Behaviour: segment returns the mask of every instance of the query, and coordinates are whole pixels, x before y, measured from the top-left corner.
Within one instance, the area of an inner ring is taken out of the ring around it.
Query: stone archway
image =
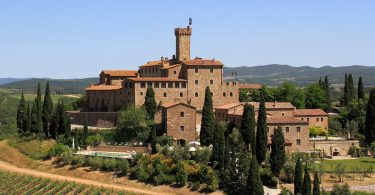
[[[186,140],[182,139],[178,139],[180,140],[177,140],[177,145],[184,146],[186,145]]]

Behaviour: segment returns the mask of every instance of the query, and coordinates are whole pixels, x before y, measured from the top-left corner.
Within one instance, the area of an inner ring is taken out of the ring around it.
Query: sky
[[[44,1],[0,0],[0,77],[82,78],[98,76],[101,70],[116,69],[131,70],[151,60],[158,60],[163,56],[171,58],[175,51],[175,43],[174,28],[188,26],[188,18],[192,17],[191,57],[216,58],[229,67],[274,64],[286,64],[296,66],[339,66],[358,65],[375,66],[375,1],[371,0],[350,1],[334,0],[316,0],[312,1],[290,0],[250,0],[242,1],[194,0],[188,1],[162,0],[158,1],[140,0],[135,1],[113,0],[102,1],[90,0],[49,0]]]

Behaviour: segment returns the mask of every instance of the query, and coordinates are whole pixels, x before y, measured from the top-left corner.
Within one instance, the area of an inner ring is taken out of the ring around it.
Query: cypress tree
[[[315,172],[314,177],[313,193],[313,195],[320,195],[320,187],[319,178],[317,172]]]
[[[46,137],[49,137],[49,130],[48,130],[50,123],[53,107],[52,99],[51,96],[50,91],[49,80],[46,85],[45,94],[43,103],[42,118],[43,129]]]
[[[304,177],[302,189],[302,194],[305,195],[311,195],[311,179],[308,171],[307,164],[305,166],[304,173]]]
[[[359,77],[358,86],[358,92],[357,96],[358,94],[358,99],[364,99],[364,85],[362,79],[362,77]]]
[[[83,138],[84,142],[85,142],[88,136],[88,121],[87,114],[85,114],[84,121],[83,136]]]
[[[331,108],[331,103],[330,94],[329,83],[328,76],[325,76],[325,79],[323,85],[324,90],[326,94],[326,101],[327,107],[326,111],[329,111]]]
[[[200,135],[200,141],[203,146],[208,146],[212,144],[213,138],[213,132],[215,123],[214,118],[213,108],[213,104],[211,92],[208,86],[207,86],[205,90],[205,95],[204,104],[202,112],[201,126]]]
[[[260,164],[265,160],[266,156],[268,142],[267,129],[267,120],[265,103],[263,99],[262,98],[259,106],[258,119],[257,123],[256,140],[256,155],[257,159]]]
[[[153,89],[151,88],[153,87],[148,87],[146,94],[145,99],[144,105],[143,105],[147,113],[149,119],[153,120],[156,112],[157,104],[156,100],[155,99],[155,94]]]
[[[350,96],[349,91],[348,77],[346,73],[345,75],[345,78],[344,91],[343,105],[346,106],[348,105],[350,97],[348,96]]]
[[[255,125],[256,125],[254,109],[253,106],[246,103],[244,106],[244,110],[243,112],[241,128],[240,128],[242,135],[243,138],[247,148],[248,148],[250,144],[251,147],[251,150],[252,154],[255,154]]]
[[[24,95],[22,91],[21,99],[17,110],[17,126],[19,134],[23,134],[25,131],[25,123],[27,119],[26,110],[26,105]]]
[[[216,169],[217,168],[222,168],[224,167],[225,157],[225,139],[224,132],[227,127],[226,123],[222,122],[221,122],[217,124],[214,133],[214,137],[212,155],[212,161],[217,163]]]
[[[271,168],[271,170],[274,176],[279,177],[280,172],[285,162],[286,157],[285,154],[285,145],[284,135],[282,131],[282,129],[279,125],[279,127],[274,129],[274,132],[271,139],[272,140],[271,147],[270,159],[269,161]]]
[[[31,112],[31,120],[30,129],[30,133],[35,133],[35,134],[39,133],[38,125],[37,110],[37,102],[36,98],[33,102]]]
[[[375,88],[373,88],[370,93],[370,96],[368,101],[366,114],[365,125],[365,135],[367,143],[367,144],[371,144],[375,139]]]
[[[348,87],[349,95],[349,99],[348,103],[350,103],[355,97],[355,91],[354,87],[352,74],[349,74],[348,77]]]
[[[264,194],[263,186],[261,178],[260,179],[259,168],[258,163],[255,157],[256,156],[253,156],[250,163],[248,176],[247,179],[247,193],[245,194],[254,195]]]
[[[301,159],[297,159],[295,167],[294,178],[294,194],[296,194],[297,195],[302,193],[302,164]]]
[[[27,105],[26,117],[27,121],[26,119],[26,130],[23,132],[27,134],[30,133],[31,123],[31,111],[30,104]]]
[[[38,83],[37,92],[36,102],[37,114],[37,124],[38,132],[39,134],[42,130],[42,107],[41,92],[41,88],[40,83]]]

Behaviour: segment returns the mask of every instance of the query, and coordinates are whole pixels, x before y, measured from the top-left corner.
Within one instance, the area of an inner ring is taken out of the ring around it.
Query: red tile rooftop
[[[277,124],[275,125],[282,124],[299,124],[304,125],[304,124],[308,125],[309,123],[307,121],[303,121],[299,119],[293,117],[279,116],[271,116],[273,117],[268,117],[267,120],[267,124]]]
[[[328,116],[328,114],[322,110],[320,109],[297,109],[293,111],[293,115],[296,116]]]
[[[295,107],[289,102],[265,102],[266,108],[269,109],[275,108],[276,109],[294,109]],[[217,107],[215,108],[220,109],[230,109],[236,107],[240,105],[245,105],[245,103],[247,103],[254,106],[255,109],[258,109],[259,107],[260,102],[241,102],[237,103],[233,103]]]
[[[99,85],[92,85],[86,88],[85,90],[90,91],[102,91],[115,90],[119,90],[123,87],[120,85],[109,85],[101,84]]]
[[[136,82],[145,81],[159,81],[164,82],[162,81],[167,82],[187,82],[187,80],[175,78],[161,77],[143,77],[139,78],[128,78],[128,80],[131,80]]]
[[[183,63],[187,65],[217,65],[221,66],[223,65],[220,61],[212,59],[213,60],[207,59],[193,59],[191,60],[182,60]]]
[[[185,103],[181,102],[169,102],[167,103],[162,103],[161,106],[167,108],[173,107],[178,105],[182,105],[193,108],[194,110],[195,108],[195,107]]]
[[[107,75],[114,76],[124,76],[135,77],[137,75],[137,71],[131,70],[103,70],[102,73]]]

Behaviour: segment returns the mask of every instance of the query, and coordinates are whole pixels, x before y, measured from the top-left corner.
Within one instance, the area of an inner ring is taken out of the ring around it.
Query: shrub
[[[202,148],[197,150],[193,155],[193,159],[197,162],[202,164],[206,164],[207,165],[210,160],[211,152],[210,148],[208,147],[204,147]]]
[[[201,186],[200,182],[193,182],[191,190],[194,191],[198,191],[200,188],[200,184]]]
[[[178,162],[175,168],[175,180],[177,185],[184,186],[186,183],[187,178],[187,174],[185,170],[184,166],[182,162]]]
[[[216,173],[215,172],[211,172],[211,174],[209,174],[209,179],[207,185],[208,183],[208,189],[211,191],[216,191],[219,187],[219,183],[220,181]]]
[[[59,159],[60,157],[60,160],[68,164],[71,164],[73,158],[73,154],[71,150],[67,150],[69,151],[66,151],[60,154]]]
[[[33,137],[29,136],[31,137],[20,137],[22,138],[17,137],[9,139],[9,144],[14,147],[16,148],[22,153],[28,156],[33,159],[38,160],[45,159],[49,157],[49,153],[50,149],[57,143],[53,140],[42,140],[37,137]]]
[[[95,157],[92,158],[90,163],[90,160],[89,162],[90,164],[89,165],[94,169],[102,169],[103,167],[104,162],[103,164],[103,158],[95,156]]]
[[[120,174],[127,175],[127,172],[128,174],[130,167],[129,169],[129,165],[128,160],[124,159],[121,159],[117,160],[117,165],[116,170],[120,172],[122,173]]]
[[[61,154],[70,150],[69,147],[63,144],[59,143],[56,144],[52,147],[50,149],[48,153],[48,156],[51,157],[60,156]]]
[[[73,155],[72,161],[71,164],[74,165],[79,165],[81,166],[85,164],[85,157],[80,155]]]
[[[277,185],[277,178],[273,177],[266,173],[262,173],[261,175],[261,179],[263,184],[264,185],[271,188],[275,188]]]
[[[99,145],[103,140],[103,137],[99,134],[95,134],[97,135],[88,136],[85,141],[87,145],[89,145],[94,146],[94,147]]]

